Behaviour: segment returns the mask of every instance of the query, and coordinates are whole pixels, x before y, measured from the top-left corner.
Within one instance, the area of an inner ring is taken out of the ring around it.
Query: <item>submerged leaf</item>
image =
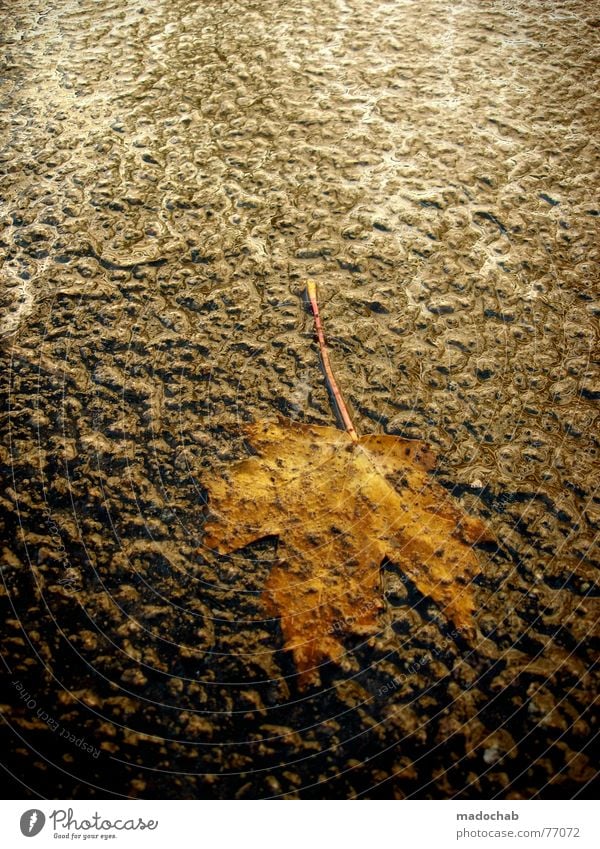
[[[318,665],[328,660],[338,661],[343,654],[342,633],[366,635],[376,632],[378,615],[383,606],[380,567],[385,557],[398,565],[422,593],[434,600],[447,618],[466,633],[472,630],[474,605],[469,582],[480,571],[472,544],[491,539],[482,522],[461,512],[428,474],[435,460],[424,443],[387,435],[367,435],[353,441],[348,434],[335,428],[298,424],[282,419],[277,422],[258,422],[244,427],[246,438],[256,455],[234,465],[225,476],[208,483],[211,515],[205,527],[205,544],[225,555],[266,536],[279,536],[278,561],[272,568],[263,596],[266,613],[280,617],[285,646],[292,653],[302,684],[319,682]]]

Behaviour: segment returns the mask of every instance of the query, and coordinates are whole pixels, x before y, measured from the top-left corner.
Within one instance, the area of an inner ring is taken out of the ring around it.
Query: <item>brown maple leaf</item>
[[[319,681],[319,663],[340,660],[344,652],[342,633],[366,636],[376,631],[379,613],[383,607],[380,567],[385,557],[398,565],[423,594],[434,600],[446,617],[467,635],[472,630],[474,605],[470,584],[480,568],[471,544],[492,539],[482,522],[461,512],[429,474],[435,458],[423,443],[388,435],[357,436],[335,428],[300,424],[280,418],[278,422],[261,421],[244,427],[245,436],[256,454],[232,466],[224,476],[208,482],[210,516],[205,526],[205,543],[220,554],[229,554],[263,537],[279,537],[277,556],[262,596],[266,613],[280,618],[285,648],[292,652],[301,686]]]

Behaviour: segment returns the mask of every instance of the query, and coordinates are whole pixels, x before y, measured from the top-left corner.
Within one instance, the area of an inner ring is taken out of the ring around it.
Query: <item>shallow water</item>
[[[598,13],[587,2],[337,2],[237,3],[17,0],[2,6],[1,216],[3,381],[8,405],[3,421],[4,655],[9,665],[3,745],[18,795],[74,796],[258,797],[567,796],[587,793],[595,773],[588,747],[595,732],[592,636],[597,633],[598,431]],[[473,648],[448,639],[430,604],[391,567],[381,573],[388,600],[377,639],[348,641],[347,668],[325,669],[322,689],[301,694],[276,621],[264,622],[257,601],[276,551],[270,540],[227,562],[201,547],[205,481],[243,451],[238,423],[282,413],[295,420],[334,423],[302,292],[308,276],[316,279],[333,362],[358,430],[424,438],[439,453],[438,475],[466,510],[487,519],[503,548],[486,554],[476,592],[482,641]]]

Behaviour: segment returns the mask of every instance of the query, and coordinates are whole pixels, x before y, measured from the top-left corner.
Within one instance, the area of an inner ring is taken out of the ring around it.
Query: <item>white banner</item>
[[[25,801],[0,801],[2,847],[55,847],[71,843],[100,846],[131,847],[217,847],[221,849],[238,846],[247,849],[320,849],[330,846],[341,846],[345,849],[399,849],[403,847],[470,847],[554,848],[596,849],[600,844],[595,803],[587,801],[481,801],[465,802],[443,801],[364,801],[354,804],[343,801],[309,801],[296,804],[238,801]]]

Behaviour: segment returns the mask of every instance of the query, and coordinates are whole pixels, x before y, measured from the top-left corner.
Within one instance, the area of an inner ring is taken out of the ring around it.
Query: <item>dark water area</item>
[[[0,518],[2,534],[2,759],[11,795],[56,798],[581,798],[597,792],[598,526],[599,279],[598,116],[600,13],[592,2],[527,0],[256,2],[17,0],[0,3],[0,330],[2,414]],[[208,481],[246,453],[240,424],[283,415],[298,423],[335,424],[304,297],[306,279],[316,280],[334,368],[358,430],[424,439],[438,456],[436,475],[458,506],[485,521],[500,544],[480,553],[482,572],[474,581],[478,640],[457,639],[433,603],[388,562],[380,570],[385,602],[375,636],[346,637],[344,663],[323,666],[320,685],[302,690],[276,618],[266,618],[259,600],[278,550],[272,537],[225,558],[202,544]]]

